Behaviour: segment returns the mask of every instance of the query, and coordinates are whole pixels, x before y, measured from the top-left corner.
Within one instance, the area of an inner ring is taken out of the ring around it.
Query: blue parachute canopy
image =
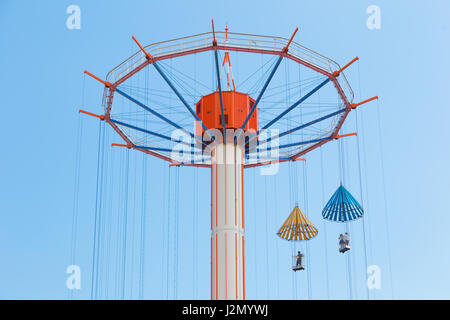
[[[322,212],[323,218],[331,221],[340,222],[345,222],[354,220],[359,218],[363,216],[364,210],[354,197],[348,192],[346,188],[341,185],[332,196],[328,202],[325,206]]]

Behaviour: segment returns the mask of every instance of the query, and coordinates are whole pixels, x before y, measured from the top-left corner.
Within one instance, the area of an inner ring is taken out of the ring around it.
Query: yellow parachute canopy
[[[308,240],[314,237],[318,234],[318,230],[315,227],[297,205],[291,213],[279,230],[277,234],[282,238],[289,241],[294,240]]]

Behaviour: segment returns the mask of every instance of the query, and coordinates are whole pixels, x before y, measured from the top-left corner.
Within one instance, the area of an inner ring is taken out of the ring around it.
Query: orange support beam
[[[306,158],[297,158],[299,159],[295,159],[292,161],[306,161]]]
[[[380,97],[376,96],[374,97],[373,97],[369,99],[363,101],[359,103],[353,104],[351,106],[352,109],[356,109],[357,107],[361,105],[377,99]]]
[[[351,136],[355,136],[358,134],[355,132],[353,133],[345,134],[341,135],[337,134],[335,138],[336,140],[342,138]]]
[[[144,48],[137,40],[133,35],[132,38],[143,52],[148,60],[152,60],[153,58]]]
[[[343,67],[339,70],[334,72],[333,75],[336,77],[340,75],[340,73],[350,66],[352,64],[358,60],[359,60],[359,57],[355,57],[353,60],[348,63]]]
[[[168,166],[170,167],[180,167],[181,165],[182,164],[177,164],[173,163]]]
[[[99,78],[86,70],[85,69],[84,73],[87,74],[93,78],[104,84],[105,86],[109,88],[111,85],[112,84]]]
[[[105,118],[105,116],[103,115],[99,115],[86,111],[80,109],[79,112],[80,113],[81,113],[95,117],[99,118],[100,120],[104,120]]]
[[[212,18],[212,25],[213,41],[213,45],[216,46],[217,46],[217,42],[215,36],[214,22]]]
[[[283,49],[283,52],[287,52],[288,51],[288,47],[289,47],[294,37],[298,30],[298,27],[297,27],[291,37],[287,44]]]
[[[111,146],[121,147],[125,147],[129,149],[133,148],[132,147],[131,145],[123,144],[112,143]]]

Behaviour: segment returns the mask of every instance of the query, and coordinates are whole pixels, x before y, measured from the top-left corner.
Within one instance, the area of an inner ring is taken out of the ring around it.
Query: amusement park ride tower
[[[231,129],[238,129],[245,119],[250,113],[254,100],[245,94],[233,91],[222,92],[219,91],[203,97],[197,104],[197,114],[203,122],[209,128],[218,130],[219,134],[215,144],[211,150],[211,278],[211,292],[213,299],[244,298],[245,294],[244,283],[245,279],[244,272],[244,216],[243,185],[245,146],[234,142],[235,135]],[[257,131],[256,111],[251,117],[251,123],[247,123],[247,127]],[[198,122],[195,129],[203,130]],[[227,105],[222,109],[221,105]]]
[[[297,29],[289,39],[229,33],[227,29],[223,32],[214,32],[214,23],[212,32],[151,45],[144,47],[133,37],[140,51],[109,73],[105,81],[86,71],[85,72],[105,85],[104,98],[104,115],[98,115],[85,111],[80,112],[97,117],[106,122],[121,136],[126,144],[112,144],[140,151],[167,161],[172,165],[211,168],[211,299],[245,299],[245,262],[243,177],[245,168],[302,160],[300,157],[330,141],[354,134],[338,134],[348,114],[359,105],[377,98],[373,98],[357,104],[352,103],[353,95],[343,72],[356,58],[341,69],[335,62],[293,42]],[[283,59],[288,59],[315,72],[322,78],[318,84],[279,114],[264,122],[259,117],[263,111],[260,106],[262,98]],[[217,86],[215,91],[204,94],[194,105],[188,103],[161,65],[162,61],[208,51],[213,51]],[[124,89],[124,83],[143,69],[152,65],[194,121],[190,129],[171,118],[171,114],[155,108],[139,100]],[[257,95],[253,97],[246,93],[237,91],[231,69],[230,51],[249,54],[258,53],[275,57],[275,62]],[[274,127],[280,119],[305,101],[328,83],[332,83],[341,102],[333,111],[311,119],[269,138],[263,135],[264,130]],[[184,132],[194,143],[183,142],[157,129],[140,127],[138,122],[131,124],[112,113],[114,97],[117,93],[172,129]],[[291,135],[328,120],[331,124],[319,134],[296,142],[284,140]],[[186,153],[201,156],[187,161],[172,152],[174,147],[181,143],[188,148]],[[276,158],[266,157],[270,141],[279,140],[280,155]],[[221,70],[226,70],[227,89],[222,91],[218,51],[225,52]],[[148,143],[135,137],[138,133],[155,139]]]

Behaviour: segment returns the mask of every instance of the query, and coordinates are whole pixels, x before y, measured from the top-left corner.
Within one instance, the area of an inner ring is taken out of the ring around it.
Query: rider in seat
[[[293,268],[293,269],[295,272],[299,270],[304,270],[304,267],[302,263],[302,259],[304,256],[299,250],[298,252],[295,258],[296,258],[296,264]]]
[[[347,232],[344,234],[340,234],[339,239],[339,252],[344,253],[349,250],[350,250],[349,241],[349,235]]]

